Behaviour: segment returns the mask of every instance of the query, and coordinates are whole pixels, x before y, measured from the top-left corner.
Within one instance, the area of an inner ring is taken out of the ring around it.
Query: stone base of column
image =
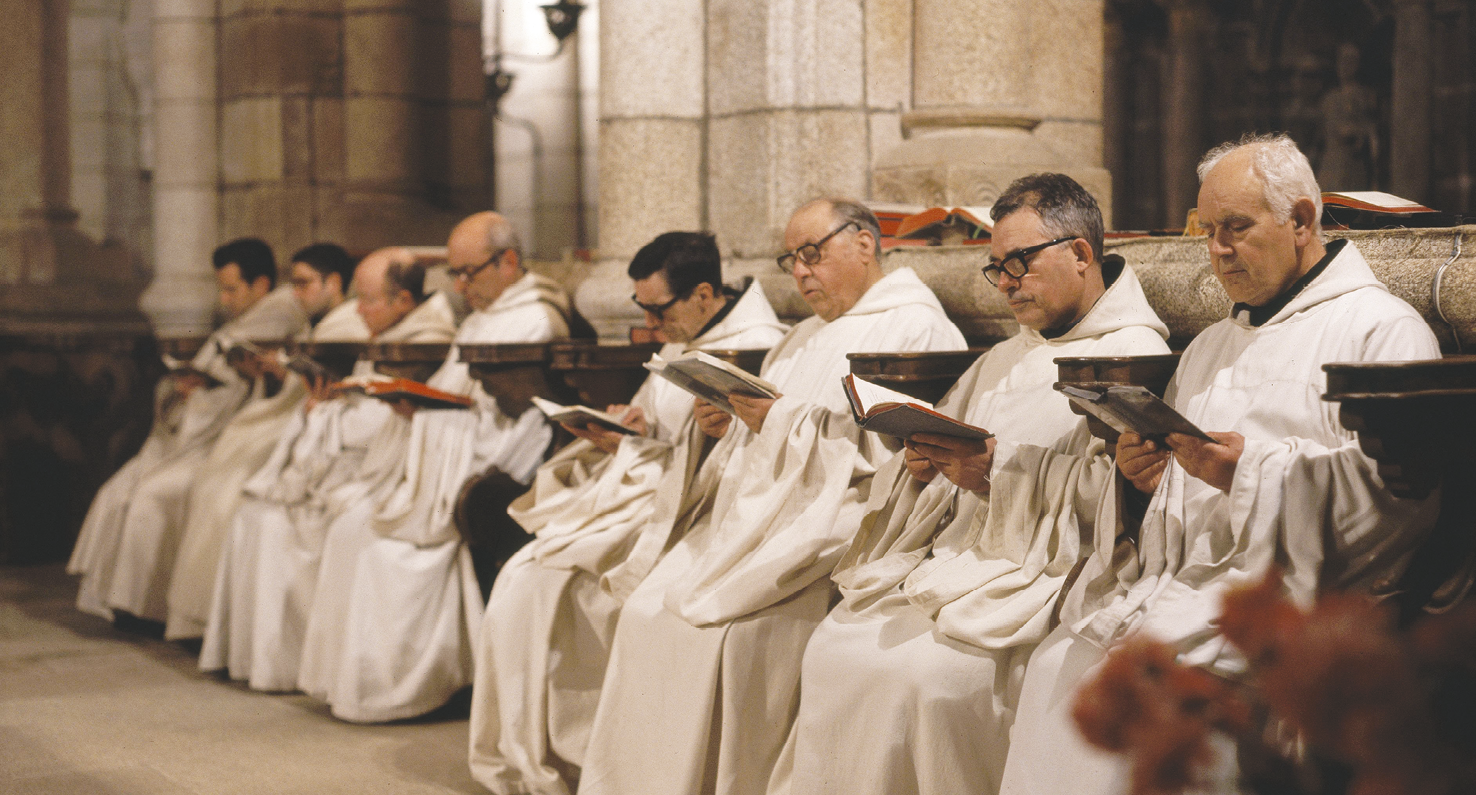
[[[320,209],[319,237],[337,243],[356,253],[364,253],[377,248],[396,245],[445,245],[452,227],[471,212],[456,211],[435,207],[426,200],[401,194],[346,191],[335,200],[331,195],[324,195]],[[278,257],[289,256],[291,252],[282,252]]]
[[[1099,200],[1105,218],[1111,218],[1111,178],[1108,170],[1082,162],[1090,158],[1100,159],[1100,153],[1063,153],[1042,141],[1034,131],[1039,119],[972,114],[946,120],[935,114],[906,114],[902,126],[911,136],[879,157],[873,169],[873,198],[878,201],[949,207],[991,205],[1013,180],[1035,172],[1054,171],[1072,176]]]
[[[99,245],[66,222],[33,219],[0,231],[0,315],[0,334],[34,334],[105,332],[146,332],[149,324],[136,305],[148,279],[140,273],[132,256],[120,246]]]

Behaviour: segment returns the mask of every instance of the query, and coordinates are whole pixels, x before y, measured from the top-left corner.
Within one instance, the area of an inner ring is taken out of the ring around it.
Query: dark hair
[[[881,233],[878,220],[873,212],[867,207],[859,202],[850,199],[840,198],[828,198],[823,200],[830,204],[837,225],[845,223],[855,223],[859,230],[869,231],[873,238],[873,254],[879,263],[881,256]]]
[[[1040,217],[1044,231],[1050,237],[1074,236],[1082,238],[1090,244],[1095,259],[1099,262],[1103,259],[1104,224],[1101,211],[1096,199],[1071,177],[1058,173],[1037,173],[1020,178],[1011,183],[993,205],[990,214],[995,223],[1021,209],[1033,209]]]
[[[402,290],[408,292],[417,305],[425,300],[424,283],[426,268],[424,264],[411,258],[407,260],[397,257],[392,258],[385,272],[388,296],[392,298]]]
[[[331,243],[315,243],[299,250],[291,258],[291,263],[302,263],[311,267],[325,279],[332,274],[339,274],[341,290],[347,294],[351,282],[356,263],[343,247]]]
[[[715,294],[722,292],[721,257],[713,234],[698,232],[667,232],[657,237],[638,251],[627,269],[628,275],[635,280],[641,280],[663,271],[673,298],[686,298],[702,283],[711,284]]]
[[[237,264],[241,277],[248,285],[263,277],[267,278],[271,287],[276,287],[277,271],[275,258],[271,247],[262,240],[255,238],[240,238],[227,243],[215,249],[212,256],[213,268],[218,271],[230,264]]]

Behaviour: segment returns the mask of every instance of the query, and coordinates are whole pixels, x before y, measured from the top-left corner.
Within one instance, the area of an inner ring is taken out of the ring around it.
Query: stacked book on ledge
[[[920,205],[884,203],[869,203],[868,207],[877,215],[883,238],[880,244],[884,247],[916,245],[968,245],[987,244],[990,240],[993,224],[989,214],[991,207],[927,207]]]
[[[1428,228],[1449,227],[1460,223],[1460,219],[1452,214],[1439,211],[1410,200],[1379,191],[1358,191],[1354,192],[1324,192],[1322,223],[1325,229],[1376,230],[1390,228]]]

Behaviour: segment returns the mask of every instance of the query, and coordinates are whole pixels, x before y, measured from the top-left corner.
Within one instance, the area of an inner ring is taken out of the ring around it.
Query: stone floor
[[[194,655],[182,645],[122,631],[72,608],[75,586],[59,565],[0,568],[0,791],[9,795],[80,793],[104,795],[285,795],[289,793],[422,794],[485,792],[470,779],[466,764],[467,725],[465,700],[425,719],[383,726],[357,726],[332,719],[324,706],[302,695],[264,695],[196,670]]]

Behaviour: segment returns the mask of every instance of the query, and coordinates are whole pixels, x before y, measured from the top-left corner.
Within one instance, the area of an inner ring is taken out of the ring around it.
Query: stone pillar
[[[580,55],[582,38],[597,38],[598,22],[587,12],[580,17],[579,30],[565,44],[561,55],[547,62],[539,62],[558,51],[558,41],[549,33],[543,12],[535,5],[501,2],[497,32],[503,53],[502,68],[515,76],[510,91],[500,102],[496,132],[497,164],[497,210],[507,216],[523,234],[527,256],[545,260],[559,260],[567,249],[583,247],[581,194]]]
[[[941,0],[915,5],[913,24],[912,108],[901,119],[904,141],[877,159],[873,177],[874,199],[932,205],[989,205],[1012,179],[1034,171],[1055,170],[1072,175],[1097,197],[1110,218],[1111,178],[1102,165],[1103,0]]]
[[[220,167],[222,188],[221,241],[244,236],[261,237],[274,247],[280,265],[296,250],[318,238],[315,208],[315,187],[324,182],[332,184],[335,169],[324,161],[341,151],[340,109],[337,100],[343,86],[339,0],[230,0],[221,3],[220,34]]]
[[[1169,26],[1163,105],[1164,135],[1162,154],[1166,218],[1161,221],[1168,229],[1183,226],[1188,210],[1197,205],[1198,183],[1195,167],[1207,148],[1205,141],[1203,95],[1209,81],[1205,71],[1205,53],[1209,52],[1209,11],[1203,0],[1169,0],[1163,3],[1168,16]]]
[[[599,231],[602,258],[576,293],[577,306],[603,336],[624,338],[626,329],[640,320],[628,297],[629,284],[623,273],[631,255],[658,233],[673,230],[695,230],[705,228],[708,204],[703,175],[706,137],[705,26],[703,4],[682,0],[605,0],[601,1],[600,36]]]
[[[1429,0],[1394,0],[1395,38],[1393,50],[1393,72],[1390,165],[1392,193],[1417,201],[1429,201],[1431,177],[1431,95],[1433,78],[1431,10]]]
[[[155,90],[154,123],[155,166],[153,183],[154,249],[154,279],[139,304],[152,320],[156,333],[166,335],[203,334],[212,326],[215,286],[209,255],[218,244],[219,188],[217,121],[216,0],[158,0],[154,5],[153,42]]]
[[[0,85],[0,134],[5,142],[0,148],[0,246],[0,285],[53,284],[56,280],[56,234],[77,219],[69,204],[70,172],[67,89],[67,7],[65,3],[10,4],[11,17],[0,28],[0,43],[4,48],[9,66]]]
[[[0,84],[0,201],[0,333],[54,333],[139,331],[143,325],[134,304],[142,285],[126,254],[116,245],[105,252],[76,228],[78,216],[70,201],[71,165],[69,110],[68,2],[8,4],[9,15],[0,29],[0,45],[6,53],[8,67]]]

